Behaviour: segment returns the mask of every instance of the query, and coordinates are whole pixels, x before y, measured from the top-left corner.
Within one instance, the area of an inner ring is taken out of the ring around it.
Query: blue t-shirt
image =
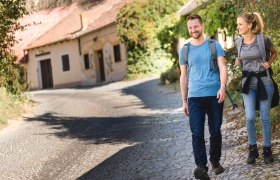
[[[188,97],[197,97],[216,96],[218,91],[220,88],[219,74],[215,69],[211,71],[210,68],[211,60],[213,64],[213,60],[211,58],[211,52],[208,38],[204,43],[198,46],[195,46],[190,43],[188,54],[188,73],[189,77],[188,90]],[[217,53],[217,57],[226,56],[220,44],[215,41],[215,45]],[[184,54],[184,48],[181,48],[179,56],[179,60],[181,65],[185,65]]]

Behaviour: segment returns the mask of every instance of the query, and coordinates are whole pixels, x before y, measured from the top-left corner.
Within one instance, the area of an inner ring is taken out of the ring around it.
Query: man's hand
[[[183,111],[186,116],[189,116],[188,108],[187,101],[183,101]]]
[[[219,91],[218,90],[217,95],[218,103],[220,103],[224,102],[224,100],[226,96],[226,88],[225,87],[221,87]]]

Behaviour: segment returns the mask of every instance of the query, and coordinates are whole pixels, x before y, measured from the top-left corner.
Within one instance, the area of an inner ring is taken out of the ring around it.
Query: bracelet
[[[226,85],[222,83],[221,82],[221,87],[226,88]]]

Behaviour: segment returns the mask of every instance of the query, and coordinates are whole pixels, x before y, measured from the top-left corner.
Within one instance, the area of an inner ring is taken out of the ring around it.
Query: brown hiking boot
[[[225,170],[220,164],[219,162],[217,163],[211,162],[212,168],[212,170],[215,174],[216,175],[223,173]]]

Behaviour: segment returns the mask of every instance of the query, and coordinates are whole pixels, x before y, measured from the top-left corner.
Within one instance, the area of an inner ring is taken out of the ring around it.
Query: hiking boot
[[[256,143],[255,145],[249,145],[248,151],[249,149],[249,155],[247,159],[247,164],[254,164],[256,160],[256,158],[260,157],[259,156],[259,153],[257,147]]]
[[[267,164],[273,162],[274,160],[272,156],[272,154],[271,147],[263,147],[264,162]]]
[[[196,179],[206,180],[210,180],[210,178],[207,172],[208,170],[208,168],[206,167],[197,167],[194,171],[194,175]]]
[[[220,164],[219,162],[217,163],[211,162],[212,168],[212,170],[215,174],[216,175],[223,173],[225,170]]]

